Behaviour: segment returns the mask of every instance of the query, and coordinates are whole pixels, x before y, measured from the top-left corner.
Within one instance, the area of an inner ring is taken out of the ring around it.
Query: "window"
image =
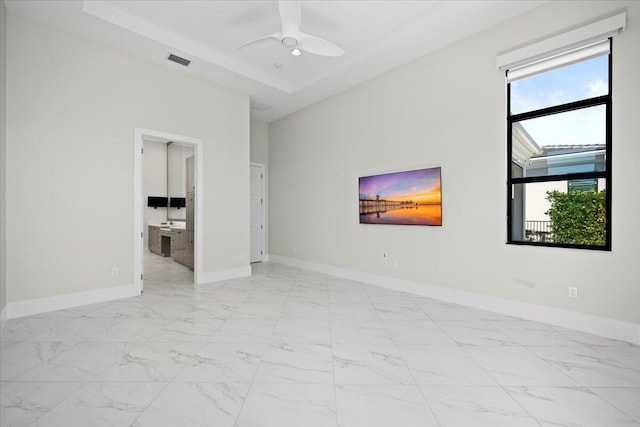
[[[609,250],[611,246],[611,70],[611,38],[560,54],[507,70],[507,126],[508,171],[507,188],[508,243]]]
[[[598,183],[597,179],[578,179],[576,180],[572,180],[568,182],[568,187],[567,192],[576,191],[593,191],[598,192]]]

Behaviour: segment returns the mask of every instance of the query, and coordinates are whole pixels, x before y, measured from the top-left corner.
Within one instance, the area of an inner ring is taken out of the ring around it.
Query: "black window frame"
[[[595,97],[511,115],[511,83],[507,81],[507,234],[507,244],[533,246],[554,247],[595,250],[611,251],[611,243],[612,173],[612,113],[613,47],[612,38],[609,38],[608,71],[608,94]],[[592,178],[604,178],[606,182],[606,206],[605,242],[604,246],[596,245],[585,245],[549,242],[539,242],[513,239],[513,204],[514,185],[519,184],[566,181]],[[513,164],[512,150],[513,124],[520,121],[583,109],[601,105],[605,105],[605,140],[606,144],[605,153],[605,171],[586,172],[527,177],[513,177],[512,162]]]

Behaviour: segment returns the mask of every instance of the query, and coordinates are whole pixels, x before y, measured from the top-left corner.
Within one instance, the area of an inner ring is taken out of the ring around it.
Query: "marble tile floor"
[[[149,254],[145,255],[145,293],[138,297],[10,320],[1,335],[0,360],[1,426],[92,426],[339,427],[592,426],[597,427],[640,426],[640,346],[401,293],[369,285],[271,263],[254,264],[252,277],[194,287],[192,272],[168,259]]]

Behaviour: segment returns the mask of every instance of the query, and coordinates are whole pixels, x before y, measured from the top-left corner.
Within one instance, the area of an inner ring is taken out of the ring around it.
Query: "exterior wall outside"
[[[549,217],[546,213],[552,205],[546,199],[547,192],[554,191],[567,192],[567,181],[562,181],[560,182],[552,182],[529,184],[526,191],[526,206],[525,221],[549,221]],[[597,182],[597,188],[599,192],[606,188],[606,180],[601,178]]]
[[[567,192],[567,185],[566,181],[561,181],[559,182],[550,182],[529,184],[526,186],[525,207],[525,221],[549,221],[549,217],[546,213],[551,206],[546,197],[547,192],[556,190],[563,192]]]

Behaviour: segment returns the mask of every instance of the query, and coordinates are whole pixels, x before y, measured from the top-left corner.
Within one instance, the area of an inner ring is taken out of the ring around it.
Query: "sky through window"
[[[511,82],[511,114],[517,114],[608,94],[608,55],[602,55],[594,58]],[[527,131],[540,146],[572,144],[605,144],[605,109],[601,106],[520,122]]]

